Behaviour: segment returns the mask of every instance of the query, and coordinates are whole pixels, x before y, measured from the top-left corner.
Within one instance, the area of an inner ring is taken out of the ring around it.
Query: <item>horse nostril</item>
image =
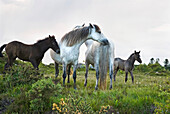
[[[57,49],[56,52],[58,54],[60,54],[60,49]]]
[[[109,43],[107,39],[105,39],[102,41],[104,45],[108,45]]]

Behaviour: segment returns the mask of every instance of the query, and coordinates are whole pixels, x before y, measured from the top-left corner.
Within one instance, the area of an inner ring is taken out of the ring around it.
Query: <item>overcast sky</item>
[[[50,34],[56,36],[57,41],[60,41],[60,38],[66,33],[73,29],[77,25],[81,25],[84,23],[88,24],[91,23],[99,25],[99,26],[106,37],[112,39],[115,45],[115,56],[127,59],[134,50],[141,51],[141,57],[144,63],[148,64],[151,58],[160,58],[161,65],[166,58],[170,60],[170,0],[0,0],[0,45],[7,43],[11,41],[16,40],[29,44],[35,43],[37,40],[42,39],[46,37]],[[48,51],[43,59],[43,63],[47,64],[53,62]],[[84,54],[86,50],[85,46],[83,44],[80,51],[80,62],[84,60]]]

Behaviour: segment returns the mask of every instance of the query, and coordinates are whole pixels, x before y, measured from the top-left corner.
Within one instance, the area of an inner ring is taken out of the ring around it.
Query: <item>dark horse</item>
[[[2,50],[5,48],[6,53],[8,57],[8,61],[5,65],[4,69],[6,70],[9,66],[12,66],[12,64],[17,57],[22,60],[25,61],[31,62],[34,67],[34,68],[38,70],[38,67],[43,57],[45,52],[50,48],[54,50],[55,52],[60,53],[60,49],[58,43],[56,41],[55,36],[52,36],[48,35],[50,36],[46,38],[38,41],[34,44],[30,45],[24,44],[20,42],[16,41],[13,41],[7,44],[4,44],[0,49],[0,55],[3,56],[2,54]]]
[[[134,67],[134,63],[136,59],[139,63],[142,63],[142,61],[139,54],[140,54],[140,51],[138,52],[135,51],[134,53],[130,55],[130,56],[127,60],[123,60],[120,58],[115,58],[114,65],[114,72],[115,70],[114,75],[114,81],[116,81],[115,78],[118,70],[120,69],[124,71],[125,71],[126,74],[125,81],[126,82],[128,78],[128,72],[130,72],[132,80],[132,83],[134,83],[133,72],[132,71]]]

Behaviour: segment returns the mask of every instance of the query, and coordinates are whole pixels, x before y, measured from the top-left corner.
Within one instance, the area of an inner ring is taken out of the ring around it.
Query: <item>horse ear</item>
[[[140,53],[140,52],[141,51],[137,52]]]
[[[49,37],[50,38],[51,38],[50,34]]]
[[[81,26],[84,27],[85,23]]]
[[[93,27],[93,26],[90,22],[89,25],[92,29]]]
[[[135,49],[134,53],[136,54],[137,53]]]

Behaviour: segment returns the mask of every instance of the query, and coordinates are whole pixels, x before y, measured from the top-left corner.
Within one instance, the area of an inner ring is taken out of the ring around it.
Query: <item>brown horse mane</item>
[[[62,37],[61,42],[62,44],[62,42],[66,42],[67,47],[68,46],[72,46],[77,43],[81,41],[87,37],[89,33],[89,29],[91,28],[88,27],[82,27],[84,28],[79,28],[71,31],[68,33],[67,33]]]
[[[43,39],[38,40],[36,43],[33,44],[37,44],[45,41],[49,39],[49,37],[47,37]]]

